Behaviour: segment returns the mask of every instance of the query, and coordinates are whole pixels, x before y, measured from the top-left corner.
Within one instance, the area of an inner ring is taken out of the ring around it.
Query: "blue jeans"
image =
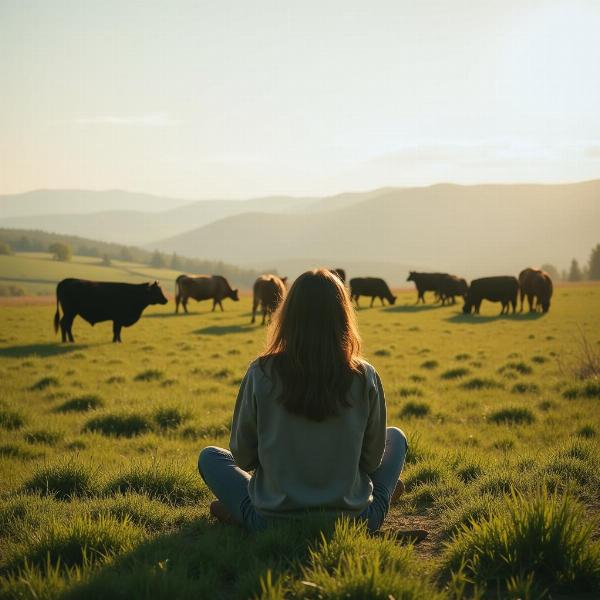
[[[212,446],[204,448],[200,453],[198,461],[198,469],[207,486],[224,505],[235,520],[251,531],[263,530],[268,526],[271,519],[264,517],[254,508],[248,493],[248,483],[251,477],[249,473],[239,468],[228,450]],[[386,443],[381,465],[370,475],[373,485],[373,500],[356,519],[366,521],[368,530],[373,533],[380,528],[389,509],[391,497],[403,468],[408,446],[405,434],[397,427],[388,427],[386,431]]]

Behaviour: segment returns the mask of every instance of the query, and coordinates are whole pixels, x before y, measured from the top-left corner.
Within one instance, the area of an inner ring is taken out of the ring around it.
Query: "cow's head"
[[[414,281],[414,277],[416,273],[414,271],[410,271],[412,272],[409,272],[409,276],[407,277],[407,281]]]
[[[148,284],[149,296],[149,304],[161,304],[163,305],[168,303],[168,300],[165,296],[162,289],[156,280],[153,284]]]
[[[396,301],[397,297],[398,296],[390,295],[389,301],[391,305],[394,305]]]
[[[233,289],[229,291],[228,296],[231,299],[235,301],[239,301],[239,298],[238,289]]]
[[[547,313],[550,307],[550,299],[549,297],[545,297],[541,300],[540,304],[541,302],[542,311],[545,313]]]
[[[468,285],[465,279],[461,278],[458,283],[458,288],[459,294],[464,297],[465,299],[468,292]]]
[[[464,297],[463,313],[466,314],[471,314],[472,309],[473,307],[471,298],[469,292],[467,292]]]

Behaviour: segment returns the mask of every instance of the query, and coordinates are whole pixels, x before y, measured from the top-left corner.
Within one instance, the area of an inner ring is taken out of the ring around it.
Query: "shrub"
[[[534,383],[519,382],[512,387],[511,392],[517,394],[539,394],[540,390],[538,385]]]
[[[99,487],[96,474],[86,465],[69,460],[65,460],[52,465],[42,466],[37,469],[34,474],[23,486],[24,491],[44,495],[52,495],[61,500],[67,500],[73,497],[83,497],[93,495],[98,491]]]
[[[534,362],[538,364],[542,364],[547,362],[548,360],[545,356],[541,355],[534,355],[531,359],[532,362]]]
[[[95,417],[89,420],[84,427],[84,432],[96,432],[107,436],[126,437],[134,437],[151,431],[152,427],[150,420],[146,416],[139,414],[106,414],[106,415]]]
[[[499,510],[495,510],[492,515],[462,527],[449,546],[443,561],[447,569],[456,572],[463,570],[469,581],[492,589],[506,589],[513,578],[533,577],[538,595],[544,588],[574,592],[595,590],[600,583],[600,547],[592,543],[593,525],[576,502],[568,496],[551,496],[541,490],[531,498],[513,494]]]
[[[12,458],[24,460],[35,458],[39,454],[20,444],[12,443],[0,445],[0,457]]]
[[[42,378],[32,385],[29,389],[33,391],[41,391],[50,387],[55,387],[60,386],[59,380],[55,377],[49,376],[51,377],[46,377]]]
[[[437,360],[428,360],[423,362],[420,366],[424,369],[428,369],[429,370],[437,368],[439,364]]]
[[[137,374],[134,378],[135,381],[141,381],[146,382],[163,380],[164,374],[162,371],[155,369],[148,369]]]
[[[57,412],[83,412],[104,407],[104,401],[99,396],[92,394],[74,398],[65,402],[54,410]]]
[[[461,384],[461,388],[468,390],[473,390],[488,389],[501,388],[502,384],[492,379],[488,378],[480,378],[476,377],[469,380]]]
[[[200,479],[196,473],[180,470],[172,464],[162,465],[156,461],[146,466],[139,464],[134,466],[127,472],[118,476],[109,483],[107,489],[108,493],[120,493],[135,492],[174,505],[189,504],[197,502],[203,495],[203,490],[200,486]]]
[[[587,439],[596,437],[597,433],[596,429],[591,425],[585,425],[578,429],[578,430],[576,435],[583,438],[587,438]]]
[[[0,427],[7,430],[16,430],[21,428],[26,423],[27,419],[21,411],[4,408],[0,406]]]
[[[430,407],[427,403],[410,401],[405,403],[403,407],[400,412],[400,417],[416,417],[418,418],[423,417],[430,413]]]
[[[529,409],[520,407],[509,407],[497,410],[491,413],[489,420],[494,423],[501,424],[507,423],[512,424],[532,424],[535,420],[535,416]]]
[[[470,370],[467,368],[461,367],[450,369],[439,375],[443,379],[454,379],[463,377],[469,374]]]
[[[102,516],[95,518],[77,516],[65,522],[54,519],[46,526],[34,532],[18,562],[22,564],[27,563],[41,567],[51,564],[66,567],[103,562],[108,558],[131,549],[142,539],[142,532],[126,518],[121,521],[109,516]]]

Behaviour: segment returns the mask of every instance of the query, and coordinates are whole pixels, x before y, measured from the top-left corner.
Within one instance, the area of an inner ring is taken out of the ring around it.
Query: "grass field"
[[[379,598],[383,599],[597,597],[600,592],[600,381],[596,378],[579,379],[575,371],[583,366],[581,332],[586,336],[592,358],[600,352],[600,286],[558,288],[549,314],[498,317],[499,306],[484,303],[481,316],[463,317],[458,307],[414,306],[415,292],[400,293],[396,306],[358,311],[366,358],[379,369],[386,392],[389,424],[400,426],[409,436],[410,450],[403,476],[407,492],[387,517],[384,537],[369,537],[363,529],[344,520],[332,525],[314,520],[282,526],[254,536],[213,521],[207,513],[211,497],[196,472],[197,452],[207,444],[226,445],[238,385],[248,364],[264,346],[265,328],[250,325],[250,298],[225,303],[225,313],[211,313],[209,302],[193,306],[193,314],[175,317],[173,304],[149,309],[137,325],[123,331],[123,345],[113,345],[110,323],[91,326],[77,318],[73,328],[76,344],[61,346],[52,329],[53,306],[1,306],[0,373],[3,382],[0,412],[0,598]],[[400,544],[392,536],[397,529],[423,527],[431,533],[419,546]]]
[[[152,268],[147,265],[117,260],[113,260],[111,266],[102,266],[101,258],[74,256],[70,262],[55,261],[49,253],[20,253],[12,256],[0,255],[0,285],[17,285],[24,289],[27,295],[47,295],[54,294],[57,282],[68,277],[75,277],[96,280],[136,283],[159,280],[165,292],[173,293],[175,279],[182,272],[169,269]]]

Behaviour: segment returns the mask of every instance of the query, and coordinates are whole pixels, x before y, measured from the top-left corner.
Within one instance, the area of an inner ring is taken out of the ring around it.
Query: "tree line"
[[[50,253],[56,261],[70,261],[74,255],[89,257],[97,257],[99,265],[110,266],[114,260],[144,264],[157,269],[167,268],[192,274],[220,274],[242,287],[251,288],[260,271],[243,268],[220,261],[206,260],[181,256],[175,253],[168,254],[157,251],[149,251],[136,247],[107,242],[94,241],[76,236],[61,235],[42,231],[32,230],[0,229],[0,255],[6,255],[15,252],[39,252]]]

